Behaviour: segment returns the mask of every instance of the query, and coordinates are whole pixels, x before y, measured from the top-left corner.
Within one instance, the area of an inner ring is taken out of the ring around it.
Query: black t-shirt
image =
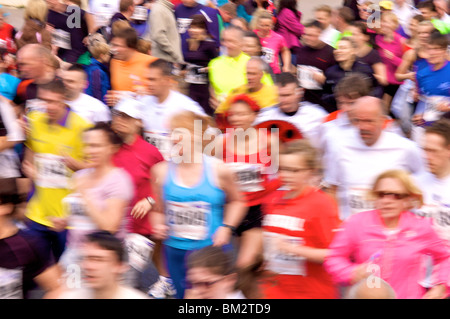
[[[54,263],[49,249],[37,238],[20,229],[16,234],[8,238],[0,239],[0,299],[15,299],[26,298],[28,292],[34,285],[33,279]]]
[[[359,57],[356,59],[360,62],[369,65],[373,70],[373,65],[378,63],[382,63],[381,57],[380,56],[377,50],[373,49],[365,56],[363,57]]]
[[[299,66],[311,66],[316,68],[325,73],[327,69],[336,63],[333,52],[334,48],[329,45],[324,43],[322,47],[316,49],[306,46],[299,48],[295,48],[294,52],[297,58],[297,68],[299,71]],[[305,89],[304,100],[316,104],[322,104],[321,95],[322,97],[323,90],[313,89],[315,90]],[[300,84],[300,71],[297,74]]]

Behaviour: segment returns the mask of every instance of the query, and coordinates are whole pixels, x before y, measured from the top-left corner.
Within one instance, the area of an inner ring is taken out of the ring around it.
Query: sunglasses
[[[381,199],[387,197],[391,199],[399,200],[404,199],[410,196],[409,194],[399,193],[392,192],[376,191],[378,192],[374,192],[374,193],[378,199]]]

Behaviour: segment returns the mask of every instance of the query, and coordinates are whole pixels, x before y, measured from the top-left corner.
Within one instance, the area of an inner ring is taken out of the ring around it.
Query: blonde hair
[[[29,0],[27,3],[25,10],[24,17],[25,20],[30,19],[34,19],[39,21],[45,24],[47,20],[48,10],[47,3],[43,0]]]
[[[303,156],[306,167],[312,170],[319,171],[321,167],[318,150],[312,146],[309,141],[305,139],[300,140],[296,140],[284,143],[280,150],[280,155],[289,155],[294,154]]]
[[[330,6],[328,5],[322,5],[318,7],[313,11],[318,12],[325,12],[330,15],[332,14],[332,10]]]
[[[391,11],[386,11],[381,14],[381,19],[390,19],[396,25],[395,29],[397,29],[399,26],[399,21],[397,15]]]
[[[421,207],[423,204],[423,195],[421,190],[416,185],[411,177],[409,173],[403,170],[388,170],[378,176],[373,184],[372,190],[369,194],[371,198],[375,199],[376,195],[375,193],[378,186],[381,180],[389,178],[398,180],[403,186],[406,190],[407,194],[414,198],[414,203],[413,207]]]
[[[143,39],[140,38],[139,40],[138,38],[137,51],[148,55],[151,50],[151,42],[147,40]]]
[[[128,21],[124,20],[118,20],[113,23],[111,27],[111,32],[113,36],[122,31],[127,29],[131,28],[131,26]]]
[[[102,35],[98,33],[92,35],[89,40],[89,44],[88,49],[92,56],[96,59],[98,59],[101,55],[106,54],[110,52],[110,47]]]

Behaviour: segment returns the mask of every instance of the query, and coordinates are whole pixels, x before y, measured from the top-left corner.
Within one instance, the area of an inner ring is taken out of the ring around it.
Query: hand
[[[408,79],[412,81],[415,81],[416,77],[416,73],[414,72],[410,72],[406,74],[407,78]]]
[[[425,299],[443,299],[446,297],[447,293],[447,289],[445,285],[444,284],[440,284],[440,285],[435,286],[427,291],[422,298]]]
[[[366,278],[372,273],[367,271],[368,269],[368,263],[365,263],[358,265],[353,271],[351,282],[351,284],[354,284],[365,278]]]
[[[111,107],[115,106],[119,100],[117,95],[115,91],[109,89],[105,95],[105,100],[107,105]]]
[[[423,118],[423,114],[416,114],[412,117],[412,121],[414,125],[418,126],[422,126],[425,122]]]
[[[143,199],[136,203],[131,212],[131,216],[134,218],[139,219],[141,219],[146,216],[148,212],[152,209],[152,206],[146,198]]]
[[[153,237],[158,240],[164,240],[166,237],[167,239],[169,227],[167,225],[163,224],[156,224],[158,225],[153,225],[152,229],[153,233]]]
[[[221,226],[217,230],[214,234],[213,237],[213,246],[223,246],[229,243],[232,235],[232,231],[230,228]]]
[[[68,224],[66,218],[58,218],[54,217],[56,218],[50,218],[50,220],[53,224],[53,226],[49,228],[55,232],[59,232],[64,231]]]
[[[84,168],[81,162],[77,160],[76,160],[67,154],[62,154],[64,163],[69,169],[73,171],[77,171],[83,168]]]
[[[24,160],[22,164],[22,170],[26,177],[30,178],[31,180],[35,180],[37,173],[37,172],[36,168],[34,164],[27,160]]]
[[[314,72],[313,74],[313,78],[316,82],[323,83],[326,81],[326,78],[324,74],[318,72]]]
[[[282,69],[282,73],[283,72],[291,73],[292,69],[291,71],[291,65],[283,65]]]
[[[215,110],[216,110],[220,103],[219,102],[217,98],[212,94],[211,94],[209,99],[209,103],[212,109]]]
[[[277,249],[286,254],[298,254],[298,252],[297,251],[300,246],[294,244],[284,239],[278,238],[276,238],[275,241],[275,247],[277,247]]]
[[[436,108],[437,110],[442,112],[446,112],[450,111],[450,102],[446,101],[443,101],[438,104]]]

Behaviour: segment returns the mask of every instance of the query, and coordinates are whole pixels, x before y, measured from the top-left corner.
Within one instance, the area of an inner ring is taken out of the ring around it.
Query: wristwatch
[[[226,224],[222,224],[222,227],[229,228],[233,233],[236,232],[237,228],[233,226]]]
[[[153,207],[156,202],[152,197],[148,196],[147,198],[146,196],[147,201],[149,202],[152,207]]]

